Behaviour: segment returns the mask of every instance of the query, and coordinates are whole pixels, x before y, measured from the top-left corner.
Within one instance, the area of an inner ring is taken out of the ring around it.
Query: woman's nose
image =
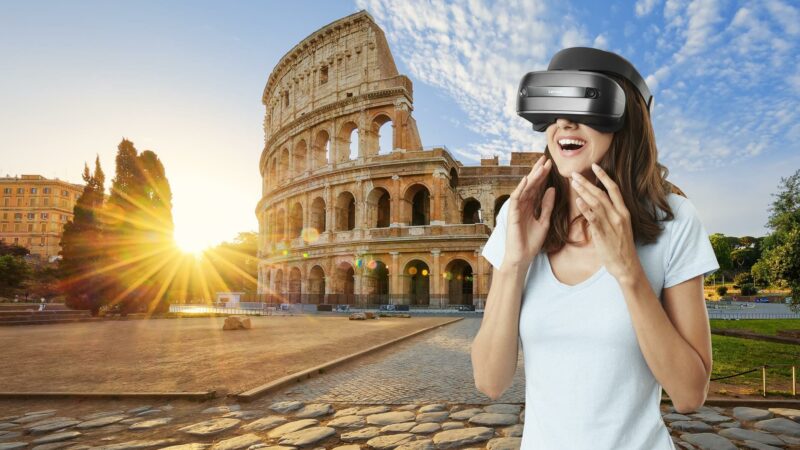
[[[558,118],[556,121],[557,126],[560,128],[576,127],[578,125],[574,122],[573,122],[566,118]]]

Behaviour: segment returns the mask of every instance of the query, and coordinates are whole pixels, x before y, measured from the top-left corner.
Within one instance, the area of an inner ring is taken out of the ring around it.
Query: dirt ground
[[[153,392],[215,390],[219,393],[238,393],[290,374],[376,345],[430,326],[451,321],[453,317],[419,317],[403,318],[385,317],[367,320],[349,320],[347,316],[329,317],[308,316],[289,316],[251,317],[252,329],[223,331],[224,318],[198,318],[138,320],[0,327],[0,346],[3,362],[0,366],[0,391],[9,392]]]

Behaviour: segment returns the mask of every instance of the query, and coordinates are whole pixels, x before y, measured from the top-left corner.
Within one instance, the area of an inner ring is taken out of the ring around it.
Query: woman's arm
[[[677,412],[682,413],[695,411],[704,403],[707,395],[712,365],[711,342],[709,323],[703,292],[703,279],[700,275],[664,290],[663,308],[656,296],[643,270],[619,282],[621,286],[643,356],[652,372],[669,396]]]
[[[471,346],[471,357],[476,389],[495,400],[512,384],[517,365],[519,342],[518,325],[523,285],[529,266],[517,265],[503,263],[499,269],[493,269],[492,281],[486,302],[480,329]]]

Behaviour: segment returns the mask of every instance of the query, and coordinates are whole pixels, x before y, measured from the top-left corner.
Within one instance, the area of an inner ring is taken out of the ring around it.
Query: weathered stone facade
[[[446,148],[423,148],[414,119],[412,81],[398,72],[384,34],[366,11],[361,11],[322,27],[286,53],[271,73],[261,100],[267,109],[264,121],[265,145],[259,162],[264,191],[255,211],[259,221],[259,257],[258,292],[271,301],[303,303],[354,304],[401,304],[439,306],[483,303],[490,284],[491,266],[480,254],[501,204],[542,153],[512,153],[510,166],[499,166],[497,158],[482,160],[480,166],[467,167],[453,158]],[[392,132],[391,149],[378,148],[382,130]]]

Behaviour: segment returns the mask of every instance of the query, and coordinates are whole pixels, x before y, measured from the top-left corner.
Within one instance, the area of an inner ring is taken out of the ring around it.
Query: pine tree
[[[95,172],[93,176],[86,164],[82,177],[86,184],[73,209],[73,218],[65,225],[60,244],[62,258],[59,265],[59,270],[63,292],[65,293],[67,306],[76,309],[88,309],[96,316],[105,299],[103,292],[103,283],[97,276],[103,265],[102,240],[102,231],[98,215],[102,208],[104,199],[103,190],[104,176],[97,156],[95,163]]]

